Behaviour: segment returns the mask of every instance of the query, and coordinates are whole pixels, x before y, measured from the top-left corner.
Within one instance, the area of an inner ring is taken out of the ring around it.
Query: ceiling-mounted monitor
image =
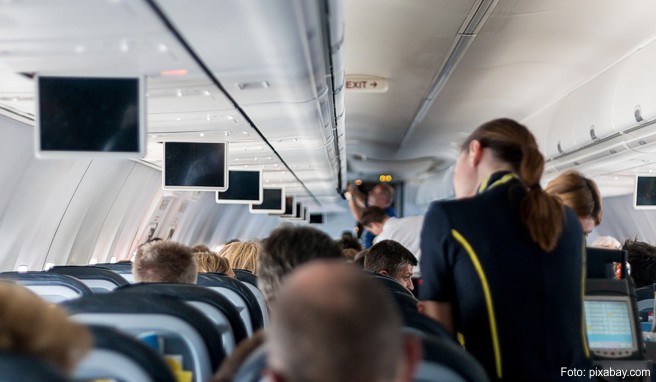
[[[270,187],[272,188],[263,188],[263,198],[262,203],[258,204],[251,204],[248,210],[252,213],[258,213],[281,214],[285,213],[285,192],[283,187],[276,188]]]
[[[229,185],[227,166],[227,142],[176,142],[166,141],[164,145],[163,176],[163,188],[170,190],[226,191]]]
[[[324,220],[324,215],[321,213],[311,213],[309,217],[309,223],[312,224],[323,224]]]
[[[644,176],[640,175],[636,177],[634,192],[634,207],[637,209],[656,209],[656,176]]]
[[[135,158],[143,157],[145,150],[145,102],[144,79],[139,77],[89,76],[40,76],[35,76],[36,88],[36,116],[35,150],[38,157],[78,157],[83,156],[102,157]]]
[[[295,200],[293,196],[287,196],[289,195],[285,196],[285,208],[284,213],[279,217],[295,217],[296,213],[296,205]]]
[[[228,175],[228,182],[229,186],[226,191],[216,191],[216,203],[223,204],[245,204],[260,203],[263,201],[262,170],[229,170]]]
[[[299,202],[295,202],[294,213],[294,214],[287,215],[287,214],[280,216],[283,218],[289,220],[295,221],[299,221],[304,219],[304,206]]]

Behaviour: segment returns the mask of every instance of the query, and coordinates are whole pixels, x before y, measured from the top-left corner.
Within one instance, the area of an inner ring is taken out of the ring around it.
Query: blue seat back
[[[0,354],[0,382],[71,382],[71,380],[65,376],[57,369],[52,365],[38,358],[31,356],[1,351]]]
[[[95,267],[109,269],[109,270],[118,274],[130,283],[134,282],[134,276],[132,272],[132,262],[121,262],[119,263],[98,263],[94,265]]]
[[[484,369],[474,357],[454,342],[438,338],[427,336],[420,336],[423,349],[423,357],[418,369],[413,379],[414,382],[486,382],[490,380]]]
[[[257,283],[257,276],[248,271],[240,269],[234,269],[235,274],[237,279],[249,288],[256,298],[261,311],[263,316],[263,322],[264,326],[267,326],[269,322],[268,307],[266,303],[265,297],[259,289]]]
[[[49,302],[55,303],[80,297],[94,294],[86,285],[76,278],[62,274],[45,272],[4,272],[0,274],[0,279],[9,280],[26,287]]]
[[[51,268],[48,272],[68,275],[77,278],[90,288],[95,293],[108,293],[115,289],[116,287],[129,284],[127,280],[122,277],[118,274],[107,269],[93,266],[56,266]]]
[[[246,329],[239,315],[238,311],[227,298],[217,292],[201,286],[188,284],[158,283],[138,283],[136,284],[130,284],[115,290],[115,293],[137,293],[163,295],[177,298],[190,304],[205,314],[214,324],[222,335],[223,345],[225,353],[228,354],[232,352],[237,344],[248,337]]]
[[[162,357],[153,349],[141,341],[108,326],[90,325],[94,340],[94,346],[87,356],[83,358],[74,372],[75,380],[108,380],[154,382],[176,382],[175,378]]]
[[[258,382],[263,380],[262,375],[267,365],[266,356],[266,347],[262,345],[256,349],[246,358],[237,371],[234,378],[234,382]]]
[[[199,273],[198,276],[197,284],[207,287],[220,293],[230,300],[240,312],[240,316],[246,327],[249,336],[264,326],[264,322],[262,312],[256,298],[250,290],[243,284],[237,280],[221,274],[215,273]]]
[[[195,382],[204,382],[208,380],[224,358],[221,335],[211,321],[201,312],[176,298],[133,293],[127,298],[125,293],[114,292],[106,294],[97,294],[63,302],[61,305],[68,310],[73,319],[88,324],[108,325],[133,335],[154,332],[164,340],[166,354],[179,354],[183,356],[183,368],[193,371]]]

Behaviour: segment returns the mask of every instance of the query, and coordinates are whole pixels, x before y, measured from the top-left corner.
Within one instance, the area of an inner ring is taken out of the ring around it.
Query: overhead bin
[[[625,61],[619,79],[615,95],[615,101],[613,105],[613,123],[617,129],[624,130],[635,126],[642,122],[656,120],[656,70],[654,70],[654,64],[656,61],[656,43],[652,42],[628,57]],[[640,108],[641,121],[636,120],[636,109]]]

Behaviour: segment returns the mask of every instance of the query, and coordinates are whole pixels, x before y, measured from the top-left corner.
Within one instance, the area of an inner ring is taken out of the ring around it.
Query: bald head
[[[403,363],[403,340],[401,332],[401,319],[390,297],[378,284],[351,265],[336,261],[315,261],[299,268],[292,274],[279,293],[277,302],[272,311],[272,319],[268,334],[268,361],[271,371],[287,382],[305,381],[392,381],[396,378],[398,366]]]

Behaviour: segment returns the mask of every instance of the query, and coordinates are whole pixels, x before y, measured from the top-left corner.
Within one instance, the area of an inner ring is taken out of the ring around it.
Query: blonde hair
[[[231,268],[229,263],[227,259],[219,256],[215,253],[211,252],[198,252],[196,253],[198,264],[198,272],[201,273],[215,272],[227,274],[230,272]]]
[[[226,258],[229,262],[231,267],[234,269],[242,269],[247,270],[253,273],[257,273],[257,265],[258,257],[262,249],[261,243],[254,241],[246,241],[244,242],[234,242],[227,245],[222,248],[219,253],[219,256]]]
[[[55,305],[48,304],[41,298],[26,288],[16,284],[0,282],[0,350],[39,357],[58,367],[64,372],[70,374],[78,362],[91,348],[92,338],[89,330],[83,325],[72,321],[63,309]]]

